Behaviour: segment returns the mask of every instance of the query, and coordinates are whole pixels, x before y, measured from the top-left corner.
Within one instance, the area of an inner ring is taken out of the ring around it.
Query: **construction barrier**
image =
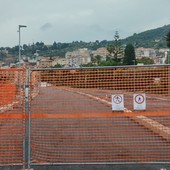
[[[24,154],[25,146],[23,146],[25,135],[25,97],[24,90],[25,78],[26,78],[25,74],[25,70],[21,69],[0,69],[0,166],[24,165],[25,161]]]
[[[0,104],[1,107],[9,104],[13,102],[14,100],[15,102],[16,96],[16,85],[12,84],[6,84],[2,83],[4,84],[0,84],[0,92],[1,90],[0,96],[1,94],[0,99],[1,99]]]
[[[170,163],[170,65],[155,66],[135,66],[83,68],[61,69],[0,69],[0,166],[7,166],[19,165],[28,169],[34,165],[85,164],[107,164],[152,163]]]
[[[63,69],[32,69],[30,72],[30,94],[31,98],[30,105],[30,114],[31,122],[30,127],[31,131],[30,136],[31,136],[30,147],[31,152],[30,165],[78,164],[114,164],[139,163],[143,162],[148,163],[170,163],[170,65],[163,65],[161,66],[138,66],[116,67],[106,67]],[[114,111],[113,102],[119,104],[124,101],[122,109]]]

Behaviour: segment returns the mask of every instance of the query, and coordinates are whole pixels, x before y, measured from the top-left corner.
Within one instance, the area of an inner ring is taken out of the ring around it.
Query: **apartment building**
[[[41,59],[41,60],[37,62],[37,67],[42,68],[48,68],[52,67],[52,60],[47,58],[43,58],[45,59]]]
[[[153,58],[157,56],[156,50],[152,48],[147,48],[139,47],[141,48],[136,48],[135,52],[136,54],[136,58],[148,57]]]
[[[105,61],[107,56],[109,55],[109,53],[107,49],[103,47],[102,48],[98,48],[96,51],[92,51],[92,54],[94,57],[98,55],[101,56],[101,60]]]
[[[65,57],[68,61],[69,68],[70,67],[78,67],[83,64],[87,64],[91,62],[90,52],[89,51],[87,48],[81,48],[83,49],[79,49],[75,51],[71,52],[67,52],[65,56]]]
[[[65,58],[61,57],[59,57],[55,58],[52,62],[52,65],[53,67],[58,64],[61,64],[59,65],[63,66],[67,67],[69,64],[69,60]]]

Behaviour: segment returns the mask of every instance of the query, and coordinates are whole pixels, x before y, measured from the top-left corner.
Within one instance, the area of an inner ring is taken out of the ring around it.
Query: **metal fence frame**
[[[41,71],[60,70],[70,70],[89,69],[103,69],[108,68],[106,69],[113,68],[133,68],[134,70],[134,80],[135,78],[135,69],[139,67],[143,67],[141,68],[148,67],[170,67],[170,64],[166,64],[168,65],[153,65],[135,66],[127,66],[101,67],[92,67],[74,68],[37,68],[29,69],[27,73],[27,82],[25,87],[26,101],[26,112],[28,116],[27,122],[26,123],[26,127],[28,127],[26,132],[26,136],[25,145],[27,149],[26,150],[25,157],[27,161],[26,161],[28,166],[26,167],[30,170],[31,166],[42,165],[43,167],[43,164],[35,163],[31,163],[31,113],[30,109],[31,105],[30,106],[31,92],[30,88],[31,82],[31,73],[34,71]],[[123,165],[134,164],[140,164],[137,162],[92,162],[80,163],[82,162],[72,163],[57,163],[53,162],[55,163],[50,163],[45,165],[114,165],[119,164]],[[170,162],[163,162],[159,161],[161,162],[142,162],[142,164],[170,164]],[[169,68],[168,75],[168,83],[170,83],[170,70]],[[168,95],[170,92],[170,88],[168,91]],[[168,85],[169,87],[169,84]],[[135,92],[135,89],[134,90]]]

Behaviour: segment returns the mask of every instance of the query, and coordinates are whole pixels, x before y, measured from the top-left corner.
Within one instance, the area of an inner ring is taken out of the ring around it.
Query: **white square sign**
[[[133,104],[134,110],[146,110],[146,94],[144,93],[140,94],[133,94]]]
[[[122,94],[115,94],[117,95],[112,95],[112,111],[124,111],[124,95]]]

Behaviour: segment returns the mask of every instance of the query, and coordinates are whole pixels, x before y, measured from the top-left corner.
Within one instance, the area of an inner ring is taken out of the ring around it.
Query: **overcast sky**
[[[41,41],[47,44],[53,44],[54,41],[59,42],[85,41],[87,42],[99,40],[112,40],[116,30],[118,31],[121,39],[129,36],[134,33],[138,33],[166,25],[170,24],[170,0],[0,0],[0,47],[12,47],[18,44],[18,25],[26,25],[27,28],[21,28],[21,44],[30,44]]]

